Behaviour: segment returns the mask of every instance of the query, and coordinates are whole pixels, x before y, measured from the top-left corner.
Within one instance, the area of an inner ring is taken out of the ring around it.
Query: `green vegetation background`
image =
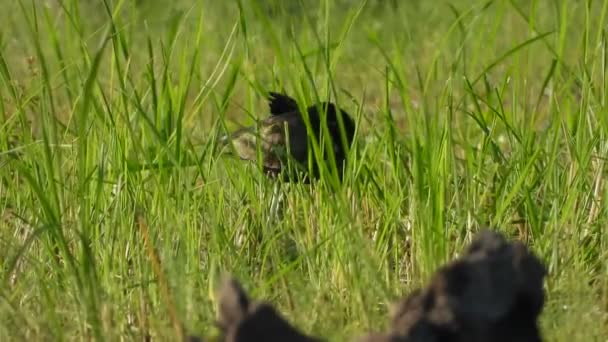
[[[427,281],[437,266],[456,257],[477,230],[487,224],[526,242],[548,266],[547,301],[540,323],[547,341],[605,341],[608,335],[607,140],[607,1],[530,0],[380,1],[216,1],[151,1],[1,0],[0,11],[0,340],[139,340],[148,335],[161,340],[175,340],[179,324],[192,333],[214,335],[215,287],[224,271],[233,273],[256,298],[269,300],[303,331],[341,341],[386,326],[388,303]],[[329,97],[355,115],[360,125],[343,187],[329,173],[316,185],[277,186],[250,164],[216,156],[214,143],[218,135],[267,115],[263,91],[284,89],[305,104]]]

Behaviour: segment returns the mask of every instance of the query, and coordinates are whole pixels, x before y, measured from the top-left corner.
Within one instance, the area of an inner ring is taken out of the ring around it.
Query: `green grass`
[[[547,300],[540,322],[547,341],[605,341],[608,334],[608,193],[606,161],[608,157],[608,35],[608,1],[527,0],[465,1],[406,1],[394,8],[391,1],[228,1],[76,1],[0,0],[0,231],[0,340],[139,340],[148,335],[164,340],[175,339],[178,324],[190,332],[213,336],[216,304],[213,291],[224,271],[234,274],[255,297],[272,301],[290,320],[307,332],[343,341],[386,326],[388,303],[425,283],[437,266],[454,258],[482,225],[494,225],[511,237],[524,240],[548,265]],[[267,115],[262,91],[284,89],[304,104],[330,97],[356,116],[359,126],[344,185],[339,187],[330,171],[317,184],[283,186],[285,207],[282,217],[270,208],[275,184],[261,175],[256,166],[216,155],[214,145],[218,135]]]

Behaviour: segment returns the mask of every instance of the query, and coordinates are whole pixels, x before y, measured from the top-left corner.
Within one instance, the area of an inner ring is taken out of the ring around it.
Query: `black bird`
[[[282,173],[285,181],[298,181],[294,174],[286,172],[288,159],[292,158],[303,177],[302,181],[306,183],[310,181],[307,170],[309,153],[312,150],[308,140],[310,137],[302,114],[299,110],[296,100],[287,95],[274,92],[269,92],[268,102],[271,115],[259,123],[259,131],[255,125],[238,130],[223,138],[221,143],[228,144],[232,142],[236,152],[241,159],[253,161],[257,160],[257,142],[261,143],[262,161],[265,173],[275,177]],[[355,123],[351,115],[331,102],[322,102],[317,105],[312,105],[307,108],[311,130],[319,142],[323,132],[321,126],[322,116],[319,110],[326,111],[326,119],[328,131],[331,138],[331,144],[339,176],[342,180],[342,173],[347,153],[354,139]],[[345,149],[342,141],[341,130],[338,117],[338,109],[341,113],[347,147]],[[315,158],[312,157],[312,178],[318,178],[320,171]],[[330,154],[324,150],[324,162],[329,163]],[[328,169],[331,164],[327,164]]]

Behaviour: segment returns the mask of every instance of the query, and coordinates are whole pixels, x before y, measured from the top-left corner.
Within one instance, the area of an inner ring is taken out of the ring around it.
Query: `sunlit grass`
[[[511,237],[526,241],[548,266],[547,303],[540,321],[547,341],[602,341],[608,334],[607,204],[606,165],[608,145],[606,16],[608,1],[408,1],[395,7],[381,1],[237,1],[223,5],[216,1],[176,1],[171,4],[141,1],[0,1],[0,136],[0,280],[0,339],[69,340],[86,338],[135,340],[148,335],[169,341],[184,331],[212,335],[215,309],[214,290],[221,273],[232,272],[256,298],[271,300],[291,321],[309,333],[342,340],[384,327],[388,302],[423,284],[438,266],[454,257],[482,225],[494,225]],[[216,155],[217,136],[267,115],[264,90],[286,91],[304,105],[331,98],[352,113],[360,126],[342,186],[329,168],[318,183],[281,185],[283,211],[270,208],[278,187],[252,164]]]

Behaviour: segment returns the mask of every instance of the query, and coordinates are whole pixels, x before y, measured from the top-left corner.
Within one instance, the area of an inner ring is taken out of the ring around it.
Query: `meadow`
[[[546,341],[606,341],[608,337],[608,139],[608,0],[457,0],[451,1],[313,0],[153,1],[87,0],[0,0],[0,329],[0,340],[176,340],[184,331],[207,336],[215,335],[216,287],[223,273],[232,273],[254,297],[269,301],[304,332],[343,341],[385,327],[388,303],[425,283],[438,266],[454,258],[481,227],[490,226],[527,244],[547,265],[546,302],[540,322]],[[351,113],[357,121],[356,137],[341,184],[329,170],[314,184],[281,184],[264,176],[257,165],[217,154],[217,137],[269,115],[264,91],[284,91],[306,104],[330,98]]]

